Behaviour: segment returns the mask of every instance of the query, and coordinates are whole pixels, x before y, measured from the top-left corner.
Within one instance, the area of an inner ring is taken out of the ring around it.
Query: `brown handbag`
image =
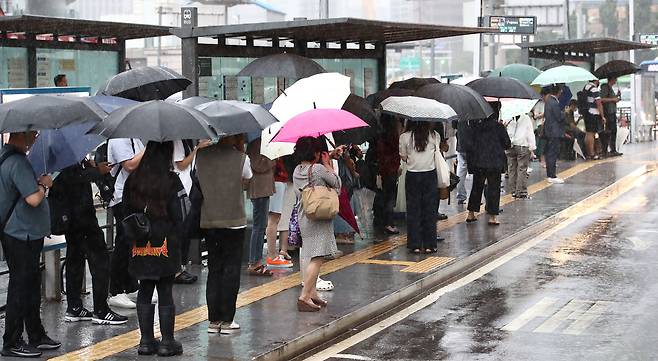
[[[309,183],[302,191],[301,197],[304,214],[311,220],[331,220],[339,213],[339,200],[338,193],[332,188],[325,186],[312,186],[312,164],[309,168],[308,177]]]

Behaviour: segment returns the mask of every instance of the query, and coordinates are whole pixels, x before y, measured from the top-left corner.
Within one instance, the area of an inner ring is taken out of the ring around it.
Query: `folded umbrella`
[[[585,69],[576,66],[563,65],[549,69],[541,73],[532,83],[532,85],[538,85],[543,86],[553,84],[568,83],[593,80],[597,79],[597,77]]]
[[[106,138],[137,138],[143,141],[155,141],[160,142],[187,139],[215,139],[222,135],[221,131],[210,127],[208,118],[202,113],[194,108],[158,100],[154,100],[119,109],[113,112],[106,118],[92,129],[90,133],[98,134]]]
[[[449,105],[441,103],[433,99],[411,96],[405,97],[390,97],[384,100],[381,104],[383,112],[390,114],[407,118],[414,121],[428,121],[432,122],[457,120],[457,114]]]
[[[220,101],[218,100],[197,105],[195,108],[206,115],[212,127],[216,129],[220,129],[226,135],[232,135],[260,131],[277,122],[276,118],[262,106],[239,101],[230,100]]]
[[[313,60],[299,55],[288,53],[280,53],[259,58],[253,61],[241,70],[236,76],[265,77],[279,77],[295,79],[302,79],[317,74],[326,72],[325,69]]]
[[[112,95],[139,101],[159,100],[163,100],[176,93],[185,90],[192,82],[178,73],[168,68],[159,66],[148,66],[129,70],[118,74],[109,79],[107,83],[99,89],[96,95]]]
[[[283,142],[294,143],[300,138],[305,136],[318,137],[333,132],[349,129],[369,126],[365,122],[351,113],[340,109],[313,109],[298,115],[286,122],[272,140],[272,142]]]
[[[350,94],[350,78],[338,73],[321,73],[298,81],[288,88],[274,101],[270,112],[280,121],[284,123],[295,116],[304,112],[314,109],[341,109]]]
[[[494,111],[482,96],[469,87],[453,84],[431,84],[421,88],[416,92],[417,96],[435,100],[448,105],[457,113],[460,121],[465,121],[477,119],[487,119]]]
[[[625,60],[612,60],[602,65],[594,71],[594,75],[600,79],[618,77],[626,75],[633,74],[638,72],[642,69],[635,64]]]
[[[539,99],[540,95],[528,85],[517,79],[509,77],[488,77],[475,80],[466,85],[484,97],[505,98],[530,99]]]
[[[350,203],[349,195],[347,189],[343,187],[340,191],[339,198],[339,211],[338,215],[357,233],[360,234],[360,231],[356,217]]]
[[[60,128],[69,124],[90,121],[100,121],[108,114],[88,97],[61,96],[47,95],[36,95],[0,105],[0,133],[8,133]]]

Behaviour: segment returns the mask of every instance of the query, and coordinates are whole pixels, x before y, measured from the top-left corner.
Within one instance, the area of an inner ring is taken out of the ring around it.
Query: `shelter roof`
[[[11,33],[22,33],[39,35],[46,34],[55,34],[61,36],[91,37],[110,38],[123,40],[163,36],[170,35],[169,27],[163,26],[128,23],[111,22],[53,17],[26,15],[20,15],[18,16],[8,16],[0,17],[0,31]]]
[[[553,55],[573,53],[576,54],[593,54],[622,51],[641,49],[648,49],[654,46],[637,42],[610,38],[587,38],[589,39],[563,40],[523,43],[516,44],[522,48],[527,48],[532,51],[536,55],[539,53],[544,53],[548,55]]]
[[[451,26],[405,23],[348,18],[335,18],[329,19],[300,20],[220,26],[212,26],[192,28],[172,28],[171,33],[182,38],[199,37],[251,38],[256,39],[267,39],[278,38],[282,40],[300,40],[310,42],[328,42],[369,43],[382,42],[387,44],[481,33],[497,32],[492,28]]]

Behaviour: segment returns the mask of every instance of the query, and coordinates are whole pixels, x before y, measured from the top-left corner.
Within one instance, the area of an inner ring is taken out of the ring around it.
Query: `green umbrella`
[[[563,65],[545,71],[538,76],[532,83],[532,85],[538,85],[543,86],[552,84],[569,83],[599,79],[588,71],[582,68],[574,66]]]
[[[524,64],[510,64],[503,67],[492,70],[488,77],[507,77],[514,78],[518,80],[527,84],[530,84],[541,72],[540,70],[532,66]]]

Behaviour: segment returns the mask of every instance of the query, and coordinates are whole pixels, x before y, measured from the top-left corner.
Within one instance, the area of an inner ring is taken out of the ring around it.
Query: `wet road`
[[[627,192],[616,195],[615,199],[597,209],[587,209],[572,213],[567,226],[537,236],[519,248],[451,285],[446,286],[406,309],[352,336],[313,356],[308,360],[643,360],[658,360],[658,240],[658,176],[653,171]]]

